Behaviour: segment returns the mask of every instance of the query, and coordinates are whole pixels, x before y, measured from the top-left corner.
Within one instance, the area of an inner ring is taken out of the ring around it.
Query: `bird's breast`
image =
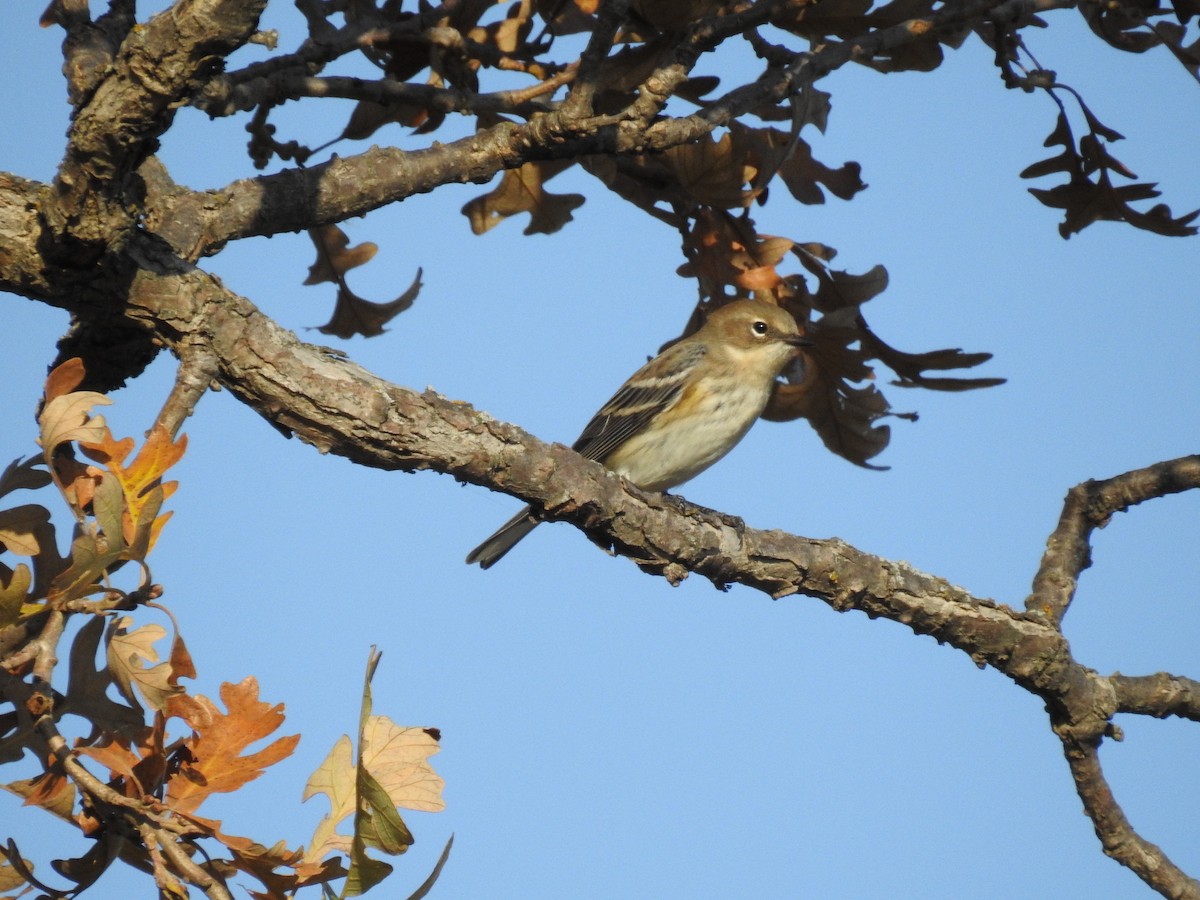
[[[678,400],[653,419],[644,429],[617,448],[604,460],[604,464],[645,490],[665,490],[683,484],[722,458],[738,443],[761,413],[770,391],[724,379],[717,383],[703,379],[684,389]]]

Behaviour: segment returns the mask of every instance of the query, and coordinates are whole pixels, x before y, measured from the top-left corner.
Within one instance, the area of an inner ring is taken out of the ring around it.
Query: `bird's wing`
[[[682,342],[669,348],[633,375],[589,422],[573,446],[574,450],[590,459],[602,461],[619,446],[646,426],[654,416],[671,405],[679,396],[695,366],[706,352],[703,344]]]

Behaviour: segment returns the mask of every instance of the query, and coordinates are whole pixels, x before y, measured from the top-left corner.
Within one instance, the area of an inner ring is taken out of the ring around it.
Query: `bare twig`
[[[218,367],[216,359],[211,350],[201,344],[193,344],[180,351],[180,362],[173,388],[155,420],[156,424],[164,426],[173,438],[177,435],[184,422],[194,411],[196,405],[209,388],[213,386]]]
[[[579,75],[561,108],[562,116],[569,118],[585,118],[594,114],[593,101],[596,88],[596,77],[601,65],[611,51],[615,37],[628,15],[629,0],[609,0],[600,9],[597,21],[579,61]]]
[[[1134,872],[1149,886],[1164,896],[1176,900],[1200,900],[1200,883],[1175,866],[1159,847],[1141,837],[1129,822],[1107,783],[1100,765],[1096,743],[1082,743],[1067,739],[1064,743],[1064,752],[1086,813],[1092,821],[1105,853]]]
[[[1117,696],[1117,712],[1140,714],[1160,718],[1174,716],[1200,722],[1200,682],[1192,679],[1161,672],[1145,676],[1129,676],[1118,673],[1109,677]]]
[[[1106,525],[1115,512],[1123,511],[1146,500],[1200,487],[1200,455],[1192,455],[1160,463],[1100,481],[1086,481],[1072,488],[1067,495],[1058,525],[1050,537],[1026,605],[1028,611],[1043,616],[1057,625],[1061,622],[1073,598],[1080,573],[1090,565],[1090,538],[1093,531]]]

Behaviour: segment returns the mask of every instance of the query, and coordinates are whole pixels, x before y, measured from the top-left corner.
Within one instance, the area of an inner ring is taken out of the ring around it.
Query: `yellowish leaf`
[[[429,729],[418,727],[400,727],[385,716],[370,716],[362,734],[362,761],[367,770],[372,774],[396,806],[421,811],[442,811],[445,806],[442,796],[445,784],[444,780],[434,772],[428,761],[429,757],[440,751],[440,745]]]
[[[47,403],[39,418],[41,427],[39,443],[49,464],[55,447],[70,441],[81,441],[101,444],[109,434],[103,416],[89,416],[92,406],[111,405],[112,401],[103,394],[97,392],[85,391],[62,395]]]
[[[165,662],[147,668],[144,663],[157,663],[160,657],[152,645],[166,635],[165,628],[156,624],[148,624],[131,631],[126,630],[133,620],[128,617],[121,617],[109,633],[107,655],[109,671],[122,696],[133,705],[138,705],[131,686],[136,685],[150,707],[156,710],[163,710],[169,697],[182,692],[183,688],[173,683],[171,665]]]
[[[19,619],[32,582],[32,573],[26,564],[22,563],[11,570],[0,564],[0,628],[14,623]]]
[[[351,741],[346,734],[339,738],[321,765],[310,776],[303,791],[302,802],[318,794],[325,794],[329,799],[331,810],[322,817],[306,850],[304,857],[306,861],[314,862],[322,859],[331,852],[350,853],[351,838],[336,833],[336,826],[353,812],[356,800],[355,779],[356,772]]]

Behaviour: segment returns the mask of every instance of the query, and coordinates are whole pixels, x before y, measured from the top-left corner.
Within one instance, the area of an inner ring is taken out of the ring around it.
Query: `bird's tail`
[[[466,559],[467,564],[478,563],[482,569],[488,569],[498,561],[535,527],[539,524],[540,520],[531,515],[531,508],[527,506],[471,552]]]

